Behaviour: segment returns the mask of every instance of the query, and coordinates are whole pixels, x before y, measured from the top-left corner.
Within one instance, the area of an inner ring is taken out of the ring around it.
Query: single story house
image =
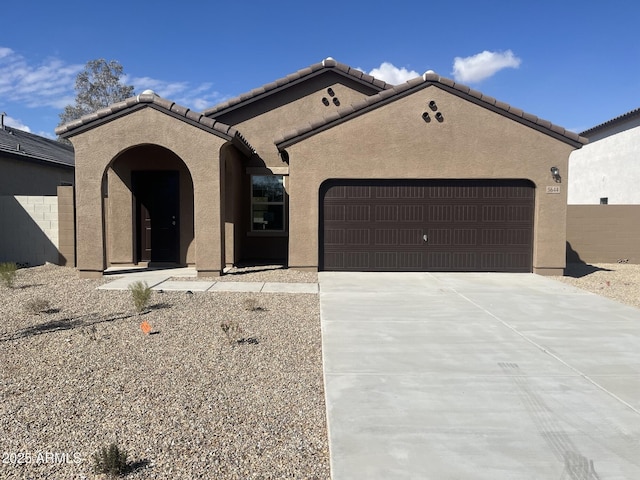
[[[485,271],[561,273],[565,265],[566,178],[569,153],[587,141],[576,134],[431,72],[400,85],[391,85],[329,58],[203,112],[195,112],[148,91],[61,127],[55,132],[74,143],[76,159],[77,266],[81,276],[99,276],[109,266],[152,262],[195,266],[200,276],[217,276],[229,265],[245,261],[264,262],[284,261],[290,268],[321,270],[395,271]]]
[[[569,160],[567,239],[568,245],[567,258],[569,262],[604,263],[640,263],[640,190],[637,183],[640,178],[640,107],[584,131],[580,135],[588,138],[590,144],[571,153]]]
[[[5,125],[4,114],[0,114],[0,262],[14,262],[22,266],[42,265],[46,262],[61,263],[73,262],[73,258],[68,259],[61,255],[59,249],[74,244],[73,217],[68,218],[69,229],[60,229],[59,214],[60,215],[58,190],[61,185],[72,185],[74,180],[74,152],[71,146]],[[72,211],[72,188],[68,189],[69,196],[61,201],[69,203]]]

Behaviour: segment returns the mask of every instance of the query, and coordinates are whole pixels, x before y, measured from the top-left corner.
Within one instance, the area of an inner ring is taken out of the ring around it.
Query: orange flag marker
[[[140,325],[140,327],[142,331],[144,334],[148,334],[151,332],[152,328],[150,324],[146,321],[143,321]]]

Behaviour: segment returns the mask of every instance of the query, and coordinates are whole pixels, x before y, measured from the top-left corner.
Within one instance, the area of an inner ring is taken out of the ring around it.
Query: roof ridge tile
[[[211,118],[207,117],[202,113],[194,111],[186,107],[152,93],[144,93],[113,104],[108,107],[103,108],[93,113],[86,115],[59,127],[55,129],[56,134],[64,136],[79,128],[99,121],[107,117],[129,109],[134,109],[139,105],[153,105],[161,109],[166,111],[214,131],[225,135],[230,140],[237,139],[245,150],[249,152],[255,152],[255,150],[239,132],[228,125]]]
[[[362,82],[366,82],[380,90],[390,89],[392,86],[385,82],[348,65],[337,61],[331,57],[327,57],[322,62],[316,63],[268,83],[262,86],[241,94],[235,97],[204,110],[204,115],[208,116],[217,114],[225,110],[262,95],[267,95],[275,90],[314,74],[324,69],[331,69],[335,71],[339,71],[346,75]]]
[[[288,135],[282,135],[276,143],[278,145],[288,142],[311,131],[325,127],[337,120],[346,118],[352,115],[357,115],[361,111],[379,103],[383,103],[414,88],[423,88],[422,85],[434,84],[450,88],[464,95],[472,98],[488,106],[504,112],[536,126],[561,136],[574,143],[581,144],[587,143],[587,139],[552,123],[495,98],[448,78],[439,75],[433,72],[425,72],[422,76],[411,79],[401,85],[391,85],[387,88],[374,95],[365,97],[361,100],[353,103],[349,107],[339,109],[336,114],[327,116],[310,124],[311,128],[302,133],[298,132],[292,132]],[[363,77],[369,76],[363,73]]]

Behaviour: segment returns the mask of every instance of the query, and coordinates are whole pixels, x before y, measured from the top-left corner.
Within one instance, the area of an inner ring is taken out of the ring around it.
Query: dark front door
[[[320,268],[326,270],[379,271],[483,271],[528,272],[532,271],[533,227],[535,189],[530,182],[517,180],[423,180],[363,181],[347,180],[325,184],[321,193],[321,208]]]
[[[137,257],[139,261],[170,263],[179,263],[179,171],[136,171],[131,173],[136,206],[137,240]]]

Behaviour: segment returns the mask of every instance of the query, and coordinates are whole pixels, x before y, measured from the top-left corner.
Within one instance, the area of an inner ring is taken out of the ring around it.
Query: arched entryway
[[[157,145],[139,145],[128,149],[116,157],[105,171],[105,202],[106,262],[108,266],[133,264],[162,265],[186,265],[195,263],[194,234],[194,193],[192,177],[187,167],[180,157],[168,149]]]

